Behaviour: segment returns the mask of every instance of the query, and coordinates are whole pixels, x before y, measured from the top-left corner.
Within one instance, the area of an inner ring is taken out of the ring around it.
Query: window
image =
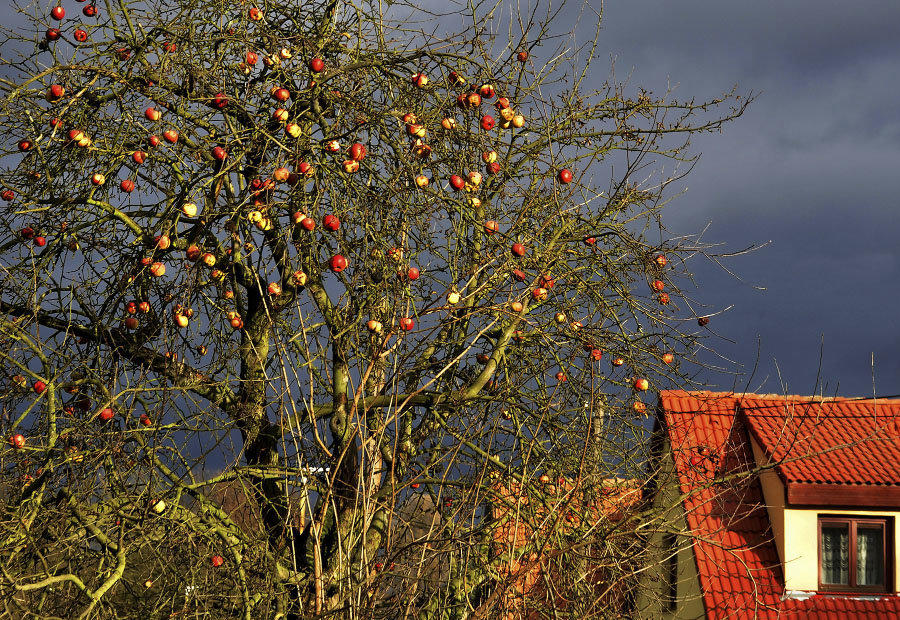
[[[892,520],[885,518],[863,518],[832,516],[819,516],[819,589],[824,591],[843,590],[858,590],[884,592],[890,590],[891,578]]]
[[[677,607],[677,584],[678,554],[677,539],[674,533],[665,533],[663,536],[663,550],[667,555],[664,563],[665,571],[665,590],[663,595],[664,605],[667,610],[674,611]]]

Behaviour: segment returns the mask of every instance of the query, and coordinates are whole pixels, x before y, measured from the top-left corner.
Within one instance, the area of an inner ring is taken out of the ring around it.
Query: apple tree
[[[50,6],[21,3],[20,25],[4,31],[0,109],[0,356],[4,373],[0,460],[0,600],[12,617],[74,618],[225,617],[498,617],[542,563],[555,562],[540,611],[551,616],[556,603],[587,617],[618,613],[597,601],[610,591],[623,606],[638,557],[639,502],[590,511],[588,497],[638,474],[648,390],[689,382],[699,344],[694,302],[682,290],[691,240],[669,236],[660,217],[693,134],[716,130],[743,112],[746,101],[730,92],[712,101],[678,100],[609,80],[600,85],[550,19],[526,14],[504,19],[485,6],[469,7],[465,29],[448,30],[459,19],[396,3],[323,1],[265,3],[135,0],[63,2]],[[533,519],[523,541],[497,535],[510,519]],[[577,497],[564,511],[545,499],[562,491]]]

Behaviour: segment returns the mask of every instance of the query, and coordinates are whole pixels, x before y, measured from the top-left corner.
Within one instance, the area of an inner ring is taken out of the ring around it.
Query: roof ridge
[[[675,396],[679,394],[684,397],[703,398],[733,398],[739,400],[745,398],[772,400],[793,400],[817,402],[871,402],[900,403],[900,398],[884,398],[863,396],[857,397],[809,395],[774,393],[737,392],[731,391],[689,390],[672,389],[659,391],[660,396]]]

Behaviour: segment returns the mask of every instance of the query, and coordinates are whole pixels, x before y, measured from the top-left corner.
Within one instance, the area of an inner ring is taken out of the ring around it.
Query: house
[[[656,471],[648,491],[653,497],[652,544],[653,554],[637,604],[638,617],[663,619],[836,618],[900,618],[900,570],[900,536],[896,530],[900,517],[900,400],[874,400],[702,392],[668,391],[660,393],[656,424]]]
[[[544,474],[531,484],[515,482],[496,486],[490,503],[494,557],[498,579],[492,595],[476,612],[474,617],[514,620],[544,618],[551,607],[567,617],[596,617],[600,610],[624,609],[627,605],[627,587],[618,573],[622,572],[622,557],[640,556],[636,550],[642,543],[623,522],[642,504],[643,490],[639,481],[588,475],[576,478],[554,477]]]

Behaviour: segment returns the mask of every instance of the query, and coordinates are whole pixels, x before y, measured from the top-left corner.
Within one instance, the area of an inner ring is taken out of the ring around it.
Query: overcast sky
[[[693,148],[704,155],[686,181],[688,192],[671,203],[664,220],[678,233],[696,232],[711,222],[706,241],[723,241],[730,250],[771,241],[770,246],[727,263],[744,280],[739,282],[712,265],[698,262],[692,266],[703,289],[698,294],[715,309],[735,304],[733,309],[713,319],[709,327],[726,339],[713,343],[718,351],[742,365],[743,377],[709,376],[719,387],[779,392],[785,382],[789,393],[852,396],[873,395],[873,353],[875,390],[879,396],[900,395],[900,321],[896,319],[900,301],[900,243],[900,1],[848,3],[825,0],[731,2],[720,0],[605,0],[599,50],[615,57],[616,76],[632,75],[630,82],[661,94],[671,81],[680,97],[712,97],[734,85],[760,94],[745,116],[727,127],[723,134],[697,138]],[[582,21],[577,34],[583,41],[591,32]]]

